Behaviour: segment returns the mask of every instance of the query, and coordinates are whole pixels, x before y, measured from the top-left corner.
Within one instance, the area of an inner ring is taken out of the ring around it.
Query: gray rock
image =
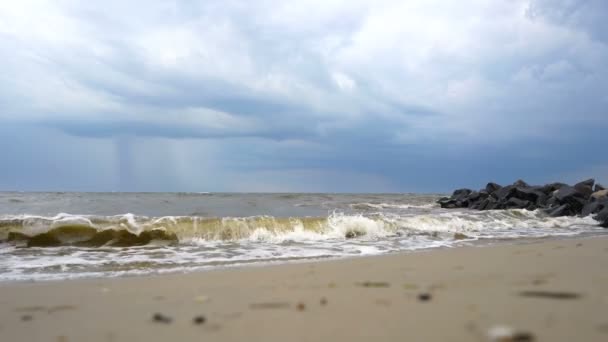
[[[540,188],[538,189],[547,195],[551,195],[554,191],[558,190],[567,185],[563,183],[552,183],[540,187]]]
[[[608,207],[606,207],[600,211],[597,215],[593,217],[596,220],[600,222],[600,226],[606,228],[608,228]]]
[[[529,185],[524,181],[520,179],[516,181],[512,184],[512,185],[516,187],[529,187]]]
[[[554,207],[555,207],[559,206],[559,202],[555,196],[550,196],[545,202],[545,206],[549,208]]]
[[[501,188],[502,188],[502,186],[496,183],[491,182],[487,184],[485,189],[487,192],[487,193],[491,194],[497,190]]]
[[[604,198],[608,197],[608,190],[599,190],[601,191],[597,191],[592,194],[591,195],[591,200],[594,201],[598,201]]]
[[[508,209],[523,209],[529,206],[530,205],[530,201],[524,200],[514,197],[512,197],[505,203],[505,207]]]
[[[458,208],[457,201],[450,199],[446,200],[448,201],[439,202],[441,208],[451,209]]]
[[[602,210],[605,206],[601,203],[596,201],[597,202],[590,202],[586,204],[583,208],[581,212],[581,216],[587,216],[591,214],[595,214]]]
[[[452,197],[460,197],[469,195],[472,191],[472,190],[464,188],[465,189],[458,189],[453,192]]]
[[[601,190],[605,190],[605,187],[601,185],[598,183],[596,183],[594,188],[594,192],[601,191]]]
[[[593,186],[595,182],[595,180],[593,179],[589,179],[578,183],[574,185],[574,188],[586,198],[590,198],[589,197],[593,192]]]
[[[486,210],[486,208],[490,202],[491,201],[487,198],[482,200],[481,200],[474,204],[471,208],[471,209],[480,210]]]
[[[512,197],[516,190],[515,186],[510,185],[501,188],[491,194],[500,202],[505,201]]]
[[[554,195],[557,200],[561,202],[562,202],[569,198],[573,197],[580,196],[580,195],[577,190],[573,187],[569,186],[565,186],[555,191]]]
[[[497,209],[497,203],[496,199],[490,196],[485,200],[487,201],[484,208],[480,210],[492,210]]]
[[[571,215],[571,211],[568,204],[564,204],[560,206],[554,209],[553,209],[549,212],[549,216],[554,217],[566,216]]]
[[[580,213],[583,207],[587,202],[584,194],[579,191],[573,187],[566,186],[556,191],[555,198],[558,200],[559,204],[568,204],[572,211],[572,215]]]
[[[535,187],[516,187],[514,192],[514,196],[517,198],[524,200],[528,200],[528,201],[536,203],[539,198],[539,197],[546,198],[546,195]]]

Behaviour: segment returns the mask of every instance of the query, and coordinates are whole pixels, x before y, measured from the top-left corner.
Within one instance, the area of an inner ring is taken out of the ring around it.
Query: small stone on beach
[[[390,286],[391,285],[387,282],[383,282],[365,281],[367,282],[358,283],[359,286],[371,288],[385,288]]]
[[[160,313],[155,313],[153,316],[153,321],[155,322],[168,324],[172,322],[172,318],[171,318]]]
[[[253,303],[249,305],[250,309],[282,309],[289,308],[290,304],[287,302],[264,302],[260,303]]]
[[[21,320],[24,321],[30,321],[34,318],[33,317],[32,315],[23,315],[22,317],[21,315]]]
[[[563,300],[574,299],[578,299],[581,295],[577,293],[571,292],[564,292],[544,291],[538,290],[540,291],[523,291],[519,293],[520,296],[527,297],[531,297],[551,299],[558,299]]]
[[[497,326],[492,328],[488,332],[488,336],[491,341],[500,342],[531,342],[535,340],[534,335],[528,332],[519,332],[515,331],[511,328],[506,326]]]
[[[199,325],[204,324],[206,321],[206,317],[202,315],[200,315],[193,318],[193,323]]]
[[[431,300],[432,297],[431,294],[427,293],[422,293],[418,295],[418,300],[421,301],[427,301]]]
[[[323,296],[320,300],[320,304],[323,306],[327,305],[328,302],[326,298],[324,297]]]
[[[530,334],[532,333],[524,332],[517,332],[512,336],[511,341],[516,342],[529,342],[534,341],[534,335]]]
[[[304,303],[298,303],[296,307],[297,310],[300,311],[304,311],[306,308]]]

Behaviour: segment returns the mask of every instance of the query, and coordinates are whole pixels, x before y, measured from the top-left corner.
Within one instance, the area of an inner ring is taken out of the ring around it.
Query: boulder
[[[542,192],[540,192],[540,194],[535,203],[538,207],[545,207],[547,206],[547,202],[549,198],[549,196],[548,196]]]
[[[554,195],[557,200],[561,202],[562,202],[572,197],[579,197],[581,196],[575,188],[570,186],[565,186],[555,191]]]
[[[476,191],[472,191],[467,197],[467,199],[469,202],[473,202],[478,200],[481,196],[481,194],[480,193]]]
[[[568,204],[564,204],[560,206],[549,211],[548,212],[549,216],[554,217],[566,216],[571,215],[571,211]]]
[[[490,201],[487,197],[486,199],[481,200],[474,204],[471,208],[471,209],[480,210],[486,210],[486,208],[488,205]]]
[[[477,208],[482,201],[488,197],[488,195],[485,191],[481,191],[479,192],[473,191],[467,198],[468,205],[466,205],[470,208]]]
[[[536,187],[516,187],[514,193],[514,197],[536,203],[539,198],[545,198],[546,200],[546,195]]]
[[[563,183],[552,183],[540,187],[540,188],[538,189],[547,195],[551,195],[554,191],[558,190],[567,185]]]
[[[453,192],[452,197],[456,197],[469,195],[472,191],[471,189],[464,188],[462,189],[458,189]]]
[[[602,210],[604,208],[604,204],[596,201],[597,202],[590,202],[586,204],[583,208],[581,212],[581,216],[587,216],[591,214],[595,214]]]
[[[601,185],[598,183],[596,183],[594,188],[594,192],[601,191],[601,190],[605,190],[605,187]]]
[[[598,201],[608,197],[608,190],[599,190],[601,191],[597,191],[591,194],[591,201]]]
[[[458,208],[457,203],[457,201],[447,198],[444,201],[443,199],[437,202],[439,203],[441,208],[451,209]]]
[[[496,199],[490,196],[486,200],[482,201],[483,205],[479,207],[483,207],[484,208],[480,210],[492,210],[497,209],[497,203]]]
[[[512,197],[516,190],[515,186],[510,185],[501,188],[492,193],[492,197],[493,196],[500,202],[507,202],[505,201]]]
[[[600,222],[600,226],[606,228],[608,228],[608,207],[606,207],[600,211],[597,215],[593,217],[596,220]]]
[[[593,192],[593,186],[595,182],[595,180],[593,179],[589,179],[578,183],[574,185],[574,188],[580,193],[584,195],[584,197],[588,199],[589,197]]]
[[[513,184],[513,186],[518,187],[529,187],[529,185],[525,182],[522,180],[520,179],[516,181]]]
[[[501,188],[502,188],[502,186],[496,183],[491,182],[486,185],[485,189],[489,195],[490,194],[491,194],[497,190]]]
[[[463,202],[462,201],[473,192],[471,191],[473,190],[468,189],[459,189],[454,191],[451,198],[454,200]]]
[[[573,215],[581,212],[582,208],[586,203],[586,199],[584,193],[579,192],[575,187],[566,186],[556,191],[555,197],[560,204],[568,204],[570,208],[573,212]]]
[[[551,196],[550,198],[549,196],[545,202],[545,206],[549,208],[554,207],[555,207],[559,206],[559,202],[557,198],[555,196]]]
[[[505,208],[508,209],[522,209],[526,208],[530,205],[530,201],[524,200],[515,197],[509,198],[505,204]]]

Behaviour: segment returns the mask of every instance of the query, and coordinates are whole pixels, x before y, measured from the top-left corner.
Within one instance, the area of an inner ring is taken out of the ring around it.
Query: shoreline
[[[579,238],[552,239],[548,241],[484,246],[468,246],[372,256],[247,267],[228,268],[199,272],[143,276],[0,284],[0,340],[63,341],[190,340],[211,339],[226,341],[249,339],[272,341],[299,340],[365,340],[371,338],[386,340],[425,340],[485,341],[489,331],[500,326],[511,327],[514,331],[531,334],[538,340],[566,341],[571,340],[599,341],[608,338],[608,276],[608,236]],[[573,298],[527,297],[522,295],[525,291],[538,294],[572,293]],[[193,323],[193,318],[204,315],[204,324]],[[155,312],[171,321],[154,320]],[[421,295],[429,295],[428,300],[421,300]]]
[[[176,275],[184,275],[205,273],[210,272],[237,271],[243,269],[272,267],[303,264],[312,264],[364,258],[373,258],[386,256],[405,255],[463,248],[491,248],[496,246],[525,245],[552,241],[573,240],[581,240],[606,237],[608,239],[608,229],[603,229],[596,232],[584,232],[573,235],[553,235],[541,237],[515,238],[486,238],[474,240],[463,240],[452,245],[419,248],[410,250],[402,250],[376,254],[332,256],[317,258],[305,258],[289,260],[281,259],[280,260],[259,262],[253,261],[248,263],[236,264],[231,264],[220,266],[209,266],[208,268],[194,269],[183,271],[170,271],[159,273],[130,274],[115,276],[86,276],[77,278],[61,279],[23,280],[0,280],[0,289],[5,285],[32,284],[39,284],[61,282],[111,280],[137,278],[147,278],[162,277]]]

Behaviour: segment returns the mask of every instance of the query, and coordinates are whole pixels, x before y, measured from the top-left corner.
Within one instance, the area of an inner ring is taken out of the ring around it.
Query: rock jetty
[[[542,210],[552,217],[565,216],[582,216],[593,215],[594,219],[600,222],[600,226],[608,229],[608,190],[601,185],[595,183],[595,179],[588,179],[572,186],[562,183],[553,183],[540,186],[530,185],[520,179],[511,185],[502,186],[491,182],[487,184],[485,188],[476,191],[469,189],[456,189],[451,196],[442,198],[437,201],[442,208],[467,208],[477,210],[515,209]]]

